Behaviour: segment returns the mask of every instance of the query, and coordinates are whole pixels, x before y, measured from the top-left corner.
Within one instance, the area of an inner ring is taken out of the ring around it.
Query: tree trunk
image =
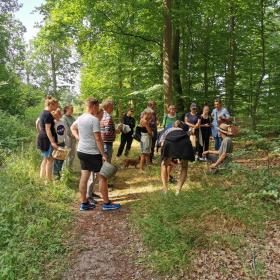
[[[171,4],[172,0],[163,0],[163,6],[164,24],[163,45],[163,73],[164,95],[164,104],[165,110],[167,113],[167,109],[168,105],[172,103],[172,21],[170,11],[171,13]]]
[[[227,108],[231,111],[234,106],[234,98],[235,90],[236,76],[235,72],[236,62],[236,45],[235,32],[236,18],[235,11],[235,5],[233,1],[231,1],[230,4],[230,9],[229,30],[229,50],[227,66],[226,78],[225,82],[226,90],[226,104]]]
[[[264,0],[260,0],[260,7],[261,11],[260,18],[260,29],[261,49],[261,74],[257,84],[257,89],[256,87],[255,95],[253,101],[251,117],[252,115],[252,128],[255,132],[256,129],[257,123],[257,112],[259,105],[259,101],[264,81],[264,79],[266,71],[265,58],[266,58],[265,53],[265,27],[264,23],[265,15],[265,5]]]
[[[177,109],[180,113],[184,111],[184,107],[182,95],[182,86],[180,74],[180,67],[179,63],[180,55],[180,33],[179,29],[175,29],[174,31],[173,38],[173,74],[174,84],[174,88],[176,95],[176,105]]]
[[[55,54],[55,49],[53,44],[51,47],[51,51],[50,55],[51,59],[51,66],[52,82],[52,86],[53,92],[52,92],[55,97],[57,94],[57,80],[56,71]]]

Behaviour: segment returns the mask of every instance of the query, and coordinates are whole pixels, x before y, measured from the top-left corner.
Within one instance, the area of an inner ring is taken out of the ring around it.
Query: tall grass
[[[17,154],[13,154],[8,157],[0,170],[0,199],[1,203],[0,208],[0,279],[41,279],[46,277],[46,270],[45,265],[64,256],[67,251],[66,243],[64,245],[64,239],[73,217],[69,205],[73,200],[74,195],[72,190],[68,188],[66,182],[52,183],[46,185],[38,177],[38,172],[40,161],[40,157],[33,146]]]

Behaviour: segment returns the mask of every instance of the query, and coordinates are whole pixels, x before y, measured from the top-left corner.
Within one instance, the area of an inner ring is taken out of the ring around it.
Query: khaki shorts
[[[188,160],[179,160],[179,164],[180,164],[182,168],[187,168],[188,166]],[[162,165],[166,165],[167,166],[171,164],[172,159],[170,158],[166,159],[165,158],[162,162]]]

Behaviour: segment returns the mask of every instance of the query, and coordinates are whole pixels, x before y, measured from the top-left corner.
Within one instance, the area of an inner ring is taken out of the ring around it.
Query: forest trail
[[[99,199],[96,209],[86,212],[79,212],[78,207],[78,203],[74,206],[78,217],[74,230],[76,237],[75,249],[70,259],[71,267],[64,275],[63,279],[76,279],[94,279],[98,280],[113,279],[142,279],[140,280],[163,279],[159,276],[154,276],[154,271],[150,270],[139,262],[143,254],[144,250],[137,234],[136,235],[130,227],[129,220],[130,207],[133,202],[140,199],[142,194],[159,190],[160,183],[156,188],[155,183],[160,181],[159,177],[152,176],[148,176],[141,174],[139,168],[130,167],[125,169],[121,166],[122,160],[119,160],[120,168],[114,182],[114,188],[109,197],[115,202],[121,203],[122,207],[120,210],[105,212],[101,210],[102,203]],[[77,203],[78,201],[78,192],[77,194]]]
[[[77,216],[73,232],[75,239],[73,244],[69,244],[72,253],[69,259],[70,266],[61,279],[70,280],[85,280],[89,279],[100,280],[106,279],[123,280],[142,280],[217,279],[279,279],[280,275],[279,251],[280,229],[279,222],[266,223],[262,237],[257,237],[245,229],[231,229],[231,221],[222,219],[223,223],[219,224],[219,217],[213,216],[213,220],[205,221],[209,231],[233,235],[244,234],[243,242],[248,244],[244,249],[236,250],[227,246],[223,247],[201,248],[193,260],[191,271],[179,271],[174,275],[159,275],[147,266],[146,252],[140,239],[140,234],[131,227],[131,208],[136,201],[144,199],[147,194],[160,191],[161,184],[159,174],[159,169],[147,167],[146,174],[141,174],[139,169],[132,167],[125,169],[121,166],[123,159],[114,159],[115,163],[120,167],[114,182],[114,188],[110,195],[111,200],[122,204],[122,208],[118,211],[106,212],[101,211],[101,200],[95,210],[87,212],[79,212],[78,193],[74,210]],[[196,185],[203,183],[195,179],[205,166],[195,164],[190,167],[188,179]],[[134,143],[132,159],[136,157],[138,143]],[[279,166],[278,157],[272,159],[271,163]],[[229,181],[225,181],[225,188],[230,187]],[[224,180],[224,177],[217,176],[217,181]],[[252,165],[245,161],[245,165]],[[263,159],[263,154],[258,155]],[[242,157],[238,160],[243,161]]]

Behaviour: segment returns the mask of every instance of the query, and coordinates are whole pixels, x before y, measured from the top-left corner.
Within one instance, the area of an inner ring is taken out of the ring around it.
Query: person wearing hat
[[[222,123],[218,128],[218,132],[220,137],[222,138],[222,142],[220,147],[218,151],[214,150],[215,151],[206,151],[202,154],[212,163],[210,167],[215,170],[223,165],[225,165],[230,159],[230,155],[232,152],[233,148],[233,144],[232,139],[230,136],[232,135],[230,131],[230,126],[224,123]]]
[[[192,103],[190,107],[190,112],[185,114],[185,124],[187,124],[191,130],[191,136],[192,144],[196,153],[198,153],[199,145],[199,129],[201,120],[201,116],[198,114],[197,109],[196,103]]]

